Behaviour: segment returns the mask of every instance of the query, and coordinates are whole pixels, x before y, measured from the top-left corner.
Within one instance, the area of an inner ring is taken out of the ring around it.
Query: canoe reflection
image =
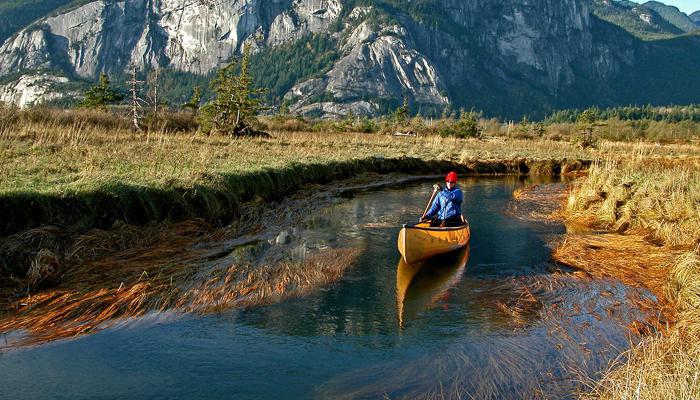
[[[396,289],[399,326],[403,327],[405,323],[414,319],[422,312],[435,306],[446,293],[460,282],[469,257],[469,245],[457,251],[414,264],[408,264],[401,258],[397,268]]]

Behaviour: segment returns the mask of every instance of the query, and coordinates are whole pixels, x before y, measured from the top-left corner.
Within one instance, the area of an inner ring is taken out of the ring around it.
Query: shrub
[[[199,127],[199,122],[196,115],[191,112],[183,111],[176,112],[168,111],[163,111],[156,115],[152,114],[149,114],[144,119],[143,123],[147,130],[152,131],[179,132],[189,132],[197,130]]]
[[[438,134],[443,137],[470,138],[475,138],[480,137],[482,133],[482,129],[480,125],[478,113],[471,111],[462,114],[459,120],[453,124],[444,126],[438,129]]]
[[[379,129],[378,124],[372,119],[366,116],[364,116],[354,123],[353,130],[362,133],[376,133]]]

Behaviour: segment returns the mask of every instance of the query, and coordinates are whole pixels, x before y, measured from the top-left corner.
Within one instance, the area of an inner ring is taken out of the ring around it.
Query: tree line
[[[700,104],[693,104],[681,106],[653,106],[648,104],[641,106],[631,105],[622,107],[604,108],[593,107],[588,109],[599,120],[616,119],[630,121],[650,120],[654,121],[675,122],[689,121],[700,122]],[[545,118],[544,122],[548,124],[557,123],[574,123],[585,110],[573,109],[568,110],[561,110],[554,113]]]

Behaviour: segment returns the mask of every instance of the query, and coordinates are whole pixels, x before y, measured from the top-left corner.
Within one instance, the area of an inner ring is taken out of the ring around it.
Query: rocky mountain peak
[[[668,73],[669,68],[650,66],[658,53],[670,60],[670,53],[691,49],[684,60],[692,64],[699,53],[691,37],[681,44],[644,43],[611,22],[631,7],[639,8],[634,23],[655,25],[647,31],[668,38],[681,31],[661,19],[658,12],[636,3],[599,0],[190,0],[99,0],[41,19],[8,39],[0,48],[0,76],[15,76],[19,72],[44,82],[93,81],[102,71],[117,77],[132,65],[146,72],[156,67],[189,76],[205,76],[230,60],[248,43],[261,58],[277,54],[270,73],[296,76],[275,98],[288,102],[294,112],[332,117],[349,113],[377,115],[399,104],[408,96],[413,110],[436,114],[446,107],[478,108],[500,116],[547,112],[553,108],[649,100],[649,94],[629,91],[628,77],[645,80]],[[281,58],[280,54],[303,54],[304,48],[286,51],[301,42],[334,46],[315,70],[301,66],[297,60]],[[666,85],[652,95],[672,99],[681,98],[673,85]],[[681,92],[689,92],[698,78],[686,77]],[[24,104],[31,104],[30,98],[49,99],[38,91],[25,98]],[[4,86],[7,93],[28,87],[11,83]],[[36,85],[48,93],[50,84]],[[322,42],[308,39],[319,35],[325,38]]]

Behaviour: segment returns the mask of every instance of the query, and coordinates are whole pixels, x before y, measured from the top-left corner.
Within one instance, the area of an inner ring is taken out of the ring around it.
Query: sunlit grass
[[[623,355],[599,381],[591,384],[591,391],[582,398],[627,399],[695,399],[700,397],[700,260],[700,168],[697,159],[676,160],[656,158],[649,154],[648,149],[640,148],[630,157],[610,157],[595,162],[586,178],[577,182],[568,201],[567,210],[570,219],[626,234],[633,235],[632,239],[621,235],[621,241],[639,241],[643,237],[655,245],[645,244],[646,250],[638,245],[628,246],[626,254],[611,255],[612,245],[587,243],[573,248],[566,243],[556,251],[564,262],[579,259],[578,267],[585,269],[604,266],[611,276],[632,276],[658,293],[660,283],[664,283],[664,294],[674,307],[676,323],[645,340]],[[669,264],[662,282],[652,262],[656,253],[672,259],[670,263],[657,256],[658,265]],[[621,262],[626,268],[618,268]],[[614,245],[625,247],[621,242]]]
[[[29,122],[20,126],[9,126],[0,132],[0,193],[29,192],[60,194],[90,191],[114,182],[155,188],[190,187],[197,184],[216,185],[221,175],[240,174],[285,167],[295,164],[324,163],[378,157],[390,158],[409,157],[466,162],[470,160],[528,158],[541,159],[590,159],[605,154],[624,156],[632,152],[635,146],[623,143],[605,144],[598,149],[584,150],[569,143],[544,140],[461,140],[436,136],[420,137],[396,137],[376,134],[272,132],[273,139],[245,138],[235,139],[191,133],[135,133],[125,129],[77,125],[70,127],[58,124]],[[700,148],[680,145],[656,146],[648,145],[649,151],[656,155],[678,157],[700,156]]]

